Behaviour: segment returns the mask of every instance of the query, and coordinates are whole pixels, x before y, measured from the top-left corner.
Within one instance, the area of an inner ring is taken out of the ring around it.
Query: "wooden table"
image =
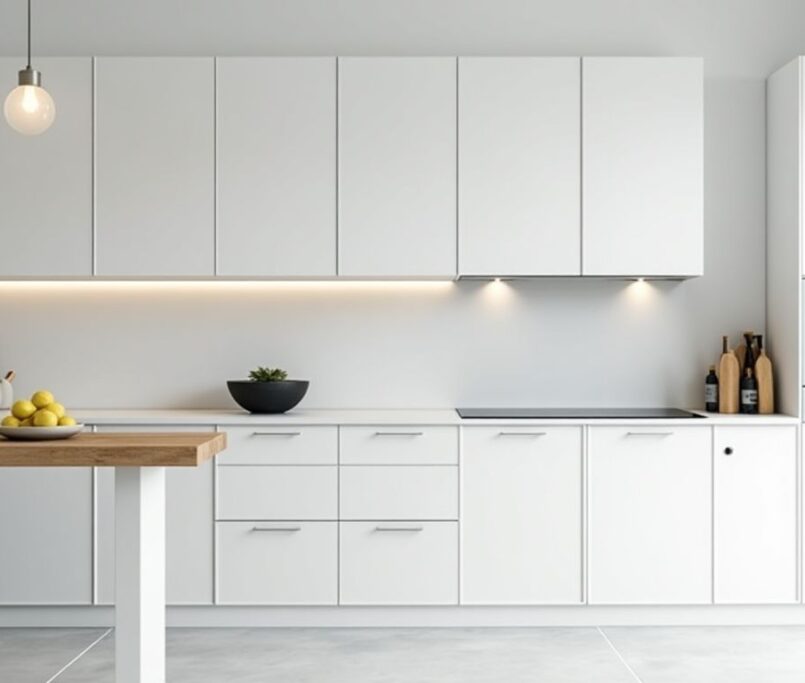
[[[165,683],[165,467],[196,467],[226,448],[226,433],[83,433],[68,440],[28,442],[0,439],[0,467],[115,467],[116,591],[115,617],[116,683]]]

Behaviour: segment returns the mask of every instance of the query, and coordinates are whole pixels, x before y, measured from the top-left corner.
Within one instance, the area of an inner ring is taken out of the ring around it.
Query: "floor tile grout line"
[[[599,626],[595,626],[597,630],[612,651],[634,679],[638,683],[643,683],[639,676],[635,672],[609,638]]]
[[[52,683],[62,674],[95,646],[110,634],[114,629],[110,627],[100,636],[65,665],[44,683]]]

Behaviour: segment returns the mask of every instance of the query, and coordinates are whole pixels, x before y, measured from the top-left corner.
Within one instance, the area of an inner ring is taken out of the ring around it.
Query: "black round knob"
[[[733,454],[733,448],[731,447],[726,447],[724,450],[724,454],[729,456]]]

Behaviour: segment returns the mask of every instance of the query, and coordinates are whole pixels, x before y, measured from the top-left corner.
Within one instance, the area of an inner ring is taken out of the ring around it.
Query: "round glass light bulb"
[[[56,111],[54,101],[50,95],[44,88],[34,85],[20,85],[10,92],[5,101],[4,110],[5,117],[10,126],[21,134],[28,135],[37,135],[46,131],[53,123]]]

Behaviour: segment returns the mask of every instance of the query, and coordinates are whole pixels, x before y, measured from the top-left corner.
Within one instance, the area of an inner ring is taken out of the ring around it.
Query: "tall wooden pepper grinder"
[[[729,414],[736,414],[739,410],[739,385],[740,369],[738,359],[729,347],[728,336],[722,336],[722,353],[719,363],[719,412]]]
[[[757,383],[758,393],[758,412],[761,414],[770,414],[774,413],[774,397],[773,368],[772,363],[763,346],[763,340],[762,335],[755,336],[758,352],[758,356],[755,363],[755,375]]]

